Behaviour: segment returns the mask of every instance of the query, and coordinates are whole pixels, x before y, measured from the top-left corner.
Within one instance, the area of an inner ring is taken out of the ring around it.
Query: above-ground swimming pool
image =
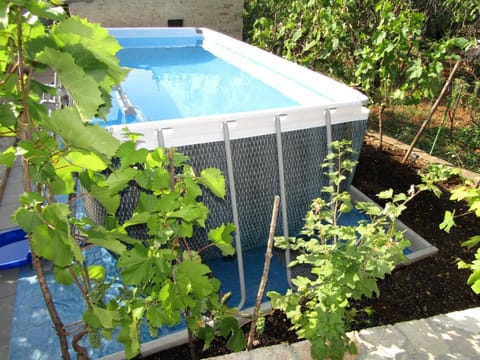
[[[211,211],[206,230],[196,230],[193,241],[199,249],[207,243],[207,230],[231,221],[237,226],[236,245],[241,297],[239,307],[244,306],[247,295],[242,252],[266,247],[274,196],[281,195],[281,207],[277,235],[297,235],[312,199],[320,196],[320,190],[328,181],[320,166],[327,153],[331,140],[351,139],[354,150],[360,152],[369,112],[364,106],[368,98],[357,91],[329,78],[237,40],[205,28],[116,28],[109,30],[124,48],[118,54],[121,65],[131,69],[129,76],[112,94],[113,106],[105,124],[116,137],[123,139],[123,130],[126,125],[131,132],[143,134],[140,145],[149,149],[159,147],[175,147],[190,157],[193,167],[198,170],[208,167],[217,167],[225,173],[228,186],[226,201],[218,200],[208,193],[202,198]],[[104,214],[95,202],[85,198],[86,213],[100,223]],[[125,221],[134,211],[135,199],[124,199],[125,207],[116,212],[120,221]],[[201,255],[207,261],[217,260],[222,257],[219,251],[211,247]]]
[[[363,94],[341,83],[247,44],[208,29],[188,28],[116,28],[109,31],[123,47],[118,54],[121,65],[131,69],[129,76],[113,93],[113,107],[107,118],[107,125],[120,139],[123,126],[127,124],[130,130],[144,134],[143,145],[148,148],[164,145],[168,147],[224,141],[224,123],[229,120],[230,138],[237,139],[276,133],[274,118],[280,115],[287,115],[282,118],[282,132],[325,126],[324,111],[330,109],[332,124],[366,120],[369,112],[363,105],[368,101]]]
[[[328,151],[328,145],[332,140],[350,139],[356,152],[360,151],[366,126],[368,111],[364,106],[366,99],[362,94],[330,79],[236,40],[206,29],[110,29],[124,48],[119,54],[121,64],[132,68],[130,75],[112,94],[113,106],[105,125],[121,140],[124,126],[134,132],[143,134],[142,146],[152,149],[159,146],[175,147],[189,156],[196,170],[213,166],[222,169],[228,182],[228,193],[225,201],[220,201],[206,192],[203,199],[212,212],[206,229],[233,221],[239,230],[236,234],[237,258],[224,258],[214,248],[202,255],[222,284],[222,292],[232,291],[231,306],[249,307],[254,304],[262,271],[274,196],[280,194],[282,203],[277,235],[295,236],[303,224],[303,219],[312,199],[321,195],[320,188],[328,183],[320,166]],[[60,358],[59,348],[33,272],[27,265],[20,269],[13,327],[9,359],[17,359],[28,353],[40,358]],[[76,321],[84,308],[75,300],[79,295],[76,288],[67,288],[54,282],[53,274],[46,274],[63,321]],[[141,333],[142,353],[146,355],[186,341],[187,335],[182,324],[173,329],[161,328],[161,339],[151,341],[147,331]],[[289,286],[284,257],[273,257],[266,289],[284,292]],[[91,358],[122,359],[121,344],[105,341],[99,350],[88,349]],[[92,263],[104,263],[110,276],[115,273],[116,259],[102,249],[92,248],[88,256]],[[408,257],[412,262],[436,251],[422,239],[417,239]],[[104,210],[88,196],[84,200],[85,212],[101,223]],[[134,210],[135,199],[126,199],[124,208],[116,214],[125,220]],[[199,248],[206,242],[206,232],[198,230],[193,237]],[[371,201],[364,198],[352,187],[351,192],[354,200]],[[352,212],[346,225],[356,221],[361,214]],[[81,202],[78,211],[83,214],[83,207]]]

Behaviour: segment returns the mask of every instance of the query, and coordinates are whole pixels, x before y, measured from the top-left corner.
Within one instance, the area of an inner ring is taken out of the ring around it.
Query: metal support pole
[[[325,124],[326,128],[327,148],[327,154],[330,155],[332,151],[332,129],[331,116],[330,109],[326,109],[324,115]],[[334,170],[333,166],[329,166],[329,174],[332,174]],[[329,176],[329,186],[331,186],[331,180]],[[331,196],[333,195],[330,195],[330,202],[331,200]]]
[[[282,224],[283,234],[287,241],[289,237],[288,217],[287,210],[286,192],[285,177],[284,165],[283,150],[282,141],[281,122],[281,118],[288,115],[284,114],[279,114],[274,117],[276,134],[278,164],[280,192],[281,204]],[[291,270],[289,264],[291,260],[290,251],[290,247],[288,246],[285,252],[285,259],[287,280],[290,286],[293,287],[291,280]]]
[[[156,136],[157,140],[157,146],[161,148],[165,148],[165,143],[163,129],[155,129]]]
[[[227,171],[229,182],[229,187],[231,199],[232,212],[234,225],[236,226],[235,239],[236,249],[238,268],[241,298],[240,302],[238,306],[238,310],[242,309],[246,300],[246,293],[245,276],[243,260],[241,239],[240,234],[240,230],[237,199],[236,194],[233,167],[233,163],[231,147],[229,128],[230,121],[225,121],[223,124],[223,130],[225,146],[227,166]]]
[[[324,115],[325,123],[326,127],[327,147],[328,154],[332,153],[331,152],[332,134],[332,129],[331,116],[330,109],[326,109]]]

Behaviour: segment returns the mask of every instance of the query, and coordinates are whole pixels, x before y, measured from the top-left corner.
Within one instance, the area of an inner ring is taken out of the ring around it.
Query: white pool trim
[[[361,107],[358,113],[351,104],[337,104],[337,106],[328,107],[324,106],[306,106],[230,114],[168,120],[152,121],[112,126],[108,127],[113,135],[122,140],[126,140],[123,134],[126,127],[132,132],[144,134],[139,143],[143,148],[152,149],[160,146],[156,131],[162,131],[165,139],[164,146],[170,147],[199,144],[220,141],[224,141],[223,134],[224,123],[229,121],[232,140],[275,133],[275,117],[282,114],[282,131],[287,132],[325,126],[324,116],[325,110],[330,110],[333,125],[341,123],[351,122],[352,118],[356,120],[364,120],[368,118],[368,109]]]

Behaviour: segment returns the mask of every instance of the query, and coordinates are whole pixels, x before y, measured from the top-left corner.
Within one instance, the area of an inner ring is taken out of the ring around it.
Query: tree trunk
[[[190,328],[189,329],[187,325],[188,337],[188,345],[191,358],[191,360],[198,360],[198,358],[195,347],[194,338],[193,334]],[[188,322],[188,312],[186,312],[187,324]]]
[[[84,329],[79,333],[75,335],[72,341],[72,345],[77,354],[77,360],[89,360],[87,348],[80,345],[79,342],[87,333],[88,335],[88,330]]]
[[[70,357],[68,349],[68,343],[67,338],[64,331],[64,326],[57,312],[52,299],[43,271],[40,260],[36,255],[34,251],[31,251],[32,259],[32,264],[34,269],[36,273],[40,288],[46,305],[51,318],[54,325],[55,330],[59,339],[62,353],[62,358],[65,360],[70,360]],[[29,243],[31,250],[32,248],[32,243],[30,235],[29,237]]]
[[[33,68],[28,66],[25,62],[23,52],[22,14],[19,11],[18,15],[17,32],[18,42],[17,61],[19,65],[17,69],[20,89],[22,97],[22,112],[20,116],[19,127],[17,132],[22,140],[30,140],[31,136],[31,127],[32,121],[29,109],[28,95],[30,90],[30,82],[32,78]],[[37,256],[33,248],[31,235],[28,235],[29,245],[31,250],[32,262],[33,267],[36,273],[40,288],[55,329],[60,342],[63,360],[70,360],[67,338],[64,331],[64,326],[57,312],[50,293],[41,264],[40,260]],[[24,190],[27,192],[31,191],[32,182],[29,173],[29,164],[26,159],[22,159],[23,181]],[[28,68],[28,73],[24,71]]]

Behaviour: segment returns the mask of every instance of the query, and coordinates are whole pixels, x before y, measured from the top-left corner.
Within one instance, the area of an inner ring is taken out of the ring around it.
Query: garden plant
[[[331,183],[322,189],[324,196],[313,200],[305,219],[305,223],[298,237],[288,239],[277,237],[275,245],[281,248],[289,248],[297,254],[290,265],[294,270],[297,265],[307,266],[308,270],[306,274],[300,274],[292,280],[295,290],[289,289],[285,295],[272,291],[268,293],[274,308],[282,310],[291,321],[298,336],[311,341],[311,354],[314,359],[343,359],[345,352],[355,353],[355,345],[346,334],[349,328],[348,319],[353,319],[355,310],[351,308],[352,301],[379,294],[377,282],[391,272],[397,265],[406,260],[403,251],[410,243],[397,228],[397,219],[406,208],[407,204],[424,191],[431,191],[438,196],[442,193],[436,184],[449,178],[453,172],[448,168],[433,165],[422,176],[422,183],[416,186],[412,185],[408,193],[395,193],[390,189],[381,192],[378,197],[387,203],[382,207],[370,202],[353,202],[346,186],[349,175],[356,164],[349,155],[352,151],[349,141],[332,142],[332,151],[323,164]],[[355,209],[367,215],[369,219],[361,220],[355,225],[342,225],[341,217]]]
[[[463,2],[448,0],[437,1],[355,0],[340,1],[332,0],[305,0],[286,2],[263,0],[249,0],[245,6],[245,38],[255,45],[326,74],[357,88],[367,94],[376,112],[381,148],[385,110],[395,105],[407,106],[435,100],[439,95],[440,90],[453,66],[453,62],[468,58],[476,46],[479,31],[478,20],[480,13],[479,1]],[[474,89],[478,80],[478,64],[464,67],[463,78],[467,79],[469,86],[468,95],[479,101]]]
[[[459,217],[464,216],[468,213],[473,213],[476,217],[480,218],[480,178],[474,181],[472,180],[465,180],[463,185],[456,188],[451,191],[451,200],[459,202],[464,201],[468,206],[467,213],[462,213],[458,214],[453,211],[446,211],[444,219],[440,226],[440,228],[449,233],[452,228],[456,226],[455,219]],[[477,248],[473,260],[469,261],[458,259],[458,265],[459,269],[468,269],[472,272],[467,281],[468,284],[476,294],[480,294],[480,233],[479,235],[475,235],[465,241],[462,245],[469,248]]]
[[[172,150],[158,149],[148,151],[137,144],[138,136],[125,131],[125,141],[121,142],[100,126],[92,122],[93,118],[104,119],[110,107],[111,88],[123,80],[128,71],[120,66],[115,54],[121,47],[100,25],[67,15],[60,1],[13,0],[0,3],[0,66],[2,73],[0,81],[0,134],[18,138],[17,144],[1,154],[0,162],[10,167],[18,156],[23,160],[24,192],[20,199],[21,206],[12,217],[28,235],[34,268],[50,315],[59,339],[63,359],[70,359],[68,336],[72,335],[72,344],[80,359],[89,357],[83,337],[88,334],[91,347],[99,346],[100,336],[110,340],[115,329],[119,329],[117,340],[122,343],[128,358],[133,358],[140,352],[139,327],[146,322],[153,336],[161,326],[170,326],[185,321],[190,334],[204,338],[206,347],[216,334],[224,335],[233,351],[241,349],[246,343],[241,333],[233,310],[227,308],[218,294],[220,283],[201,260],[198,249],[190,248],[189,241],[195,227],[204,227],[209,211],[199,199],[203,191],[209,191],[222,199],[225,194],[224,178],[219,170],[211,168],[196,172],[188,163],[188,158]],[[55,307],[55,300],[49,290],[42,264],[45,260],[52,263],[55,280],[63,284],[79,286],[85,305],[83,315],[79,314],[80,323],[73,326],[63,323]],[[105,268],[100,264],[87,264],[83,250],[84,245],[102,247],[118,257],[120,291],[111,299],[104,296],[112,283],[106,282]],[[57,201],[61,195],[74,202],[79,195],[78,183],[105,208],[109,215],[102,226],[86,217],[77,218],[69,203]],[[133,183],[142,189],[133,217],[122,223],[116,220],[115,214],[120,205],[121,193]],[[233,225],[226,224],[209,231],[209,240],[225,254],[233,254],[232,239]],[[128,228],[139,224],[147,225],[148,233],[144,240],[129,237]],[[36,79],[47,71],[55,72],[61,86],[42,83]],[[64,99],[72,99],[49,111],[41,102],[45,99]]]

